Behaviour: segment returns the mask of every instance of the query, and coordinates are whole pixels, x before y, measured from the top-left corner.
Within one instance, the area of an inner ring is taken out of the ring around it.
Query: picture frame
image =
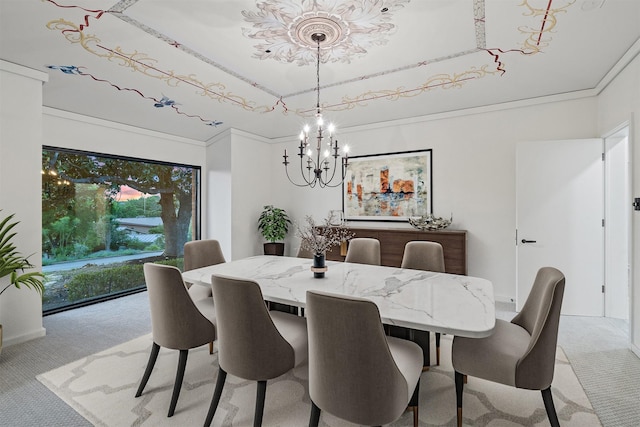
[[[420,216],[432,213],[432,149],[376,154],[349,157],[349,161],[344,182],[342,188],[344,219],[350,221],[407,221],[409,217]]]

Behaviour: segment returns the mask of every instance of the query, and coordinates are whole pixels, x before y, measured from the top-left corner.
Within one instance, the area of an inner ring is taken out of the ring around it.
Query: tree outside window
[[[129,290],[144,288],[144,280],[141,274],[143,261],[161,261],[177,265],[181,263],[184,243],[198,236],[198,202],[200,169],[194,166],[178,165],[74,151],[50,147],[44,147],[42,159],[42,236],[43,269],[46,275],[43,310],[57,310],[62,306],[93,299],[98,299]],[[82,283],[82,274],[91,271],[92,277],[84,278],[94,283]],[[132,266],[136,267],[140,274],[127,271]],[[122,269],[123,271],[108,273],[110,269]]]

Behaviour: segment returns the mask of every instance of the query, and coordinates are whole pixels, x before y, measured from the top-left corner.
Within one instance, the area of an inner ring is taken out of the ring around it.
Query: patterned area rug
[[[178,352],[162,349],[151,377],[141,397],[134,396],[147,361],[151,345],[151,335],[146,335],[37,376],[38,380],[93,424],[99,426],[201,426],[206,416],[217,374],[217,354],[209,355],[207,345],[190,351],[183,385],[174,417],[166,418],[177,364]],[[540,392],[515,389],[470,377],[464,393],[464,424],[476,426],[549,426]],[[263,426],[303,426],[308,424],[310,405],[308,390],[307,366],[302,366],[289,373],[268,382]],[[450,356],[451,336],[442,335],[442,365],[423,373],[420,387],[420,426],[452,426],[456,424],[455,394]],[[558,347],[554,380],[552,390],[561,425],[565,427],[602,426],[562,350]],[[252,426],[256,384],[229,375],[218,410],[213,421],[213,426]],[[352,425],[323,412],[320,422],[321,426],[348,426]],[[412,415],[408,411],[391,426],[412,426]]]

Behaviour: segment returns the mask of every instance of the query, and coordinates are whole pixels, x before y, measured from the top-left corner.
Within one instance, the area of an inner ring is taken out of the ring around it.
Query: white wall
[[[350,156],[433,148],[433,198],[434,214],[441,216],[453,215],[452,229],[463,229],[468,231],[468,274],[492,280],[494,286],[496,299],[508,301],[515,298],[515,148],[517,141],[598,137],[596,122],[596,97],[572,100],[450,117],[443,116],[393,122],[355,129],[339,129],[340,144],[347,143],[351,146]],[[299,222],[307,214],[312,214],[318,220],[324,218],[330,209],[341,209],[341,189],[299,189],[289,183],[281,165],[273,186],[283,190],[273,197]],[[285,145],[290,152],[297,144],[293,140],[287,144],[276,144],[271,162],[279,166]],[[407,223],[371,223],[366,225],[410,227]],[[289,238],[291,250],[298,246],[297,240],[290,232]]]
[[[232,208],[233,216],[232,229],[233,243],[232,259],[238,259],[263,253],[263,245],[265,241],[259,232],[257,226],[258,219],[264,205],[273,204],[279,189],[272,186],[273,165],[269,160],[272,149],[271,145],[267,144],[267,139],[239,131],[234,131],[232,137]]]
[[[636,56],[633,60],[608,86],[598,97],[598,133],[602,135],[607,134],[625,122],[630,122],[630,135],[632,178],[632,192],[635,197],[640,197],[640,56]],[[631,335],[632,348],[640,357],[640,219],[640,212],[632,212],[633,249],[632,268],[634,274],[632,278],[631,301],[632,306]],[[629,209],[631,209],[631,201],[629,201]]]
[[[202,223],[207,223],[208,234],[202,234],[203,239],[215,239],[219,241],[226,260],[231,260],[233,242],[231,225],[233,216],[232,209],[232,186],[231,153],[231,132],[224,132],[210,142],[206,149],[207,170],[203,172],[203,181],[208,182],[208,204],[203,205]]]
[[[18,232],[13,241],[20,253],[24,256],[30,255],[29,260],[37,270],[41,270],[41,175],[40,171],[42,126],[42,84],[49,78],[46,74],[5,62],[0,60],[0,202],[0,219],[10,214],[15,214],[14,221],[20,222],[13,230]],[[25,341],[45,334],[42,322],[42,307],[40,295],[35,291],[24,287],[17,289],[12,286],[0,296],[0,322],[3,326],[4,346]],[[0,291],[9,283],[9,277],[0,279]]]
[[[124,125],[53,109],[45,108],[43,120],[43,135],[42,144],[58,147],[74,149],[153,160],[179,163],[205,167],[205,144],[202,142]]]
[[[210,221],[208,238],[219,240],[227,260],[238,259],[263,253],[263,240],[257,228],[257,222],[264,205],[273,204],[272,195],[274,191],[271,184],[272,180],[273,166],[269,160],[272,149],[267,139],[233,129],[211,140],[207,148],[209,191],[209,202],[205,218]]]

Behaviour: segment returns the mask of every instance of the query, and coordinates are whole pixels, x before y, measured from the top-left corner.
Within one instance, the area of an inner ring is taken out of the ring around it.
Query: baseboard
[[[33,339],[42,337],[46,335],[46,329],[43,327],[39,329],[25,334],[15,336],[10,338],[6,338],[6,334],[3,339],[3,346],[7,347],[13,345],[18,344],[29,341]],[[6,329],[5,332],[6,333]]]
[[[496,295],[494,298],[496,304],[499,304],[501,309],[503,309],[511,311],[515,311],[515,302],[512,297],[511,299],[510,297]]]

